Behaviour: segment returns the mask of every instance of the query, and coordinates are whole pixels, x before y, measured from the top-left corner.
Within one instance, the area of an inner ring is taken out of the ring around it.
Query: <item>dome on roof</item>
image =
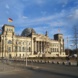
[[[23,30],[21,34],[21,36],[31,36],[32,33],[36,33],[34,29],[32,28],[27,28]]]

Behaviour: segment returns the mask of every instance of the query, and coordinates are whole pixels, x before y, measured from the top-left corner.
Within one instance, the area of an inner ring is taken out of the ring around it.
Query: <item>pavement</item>
[[[56,78],[78,78],[78,73],[77,75],[78,69],[75,65],[75,67],[73,66],[68,66],[70,65],[66,66],[64,65],[50,64],[45,64],[47,63],[43,64],[35,64],[31,66],[32,65],[28,65],[26,68],[25,64],[20,63],[8,62],[10,63],[4,62],[0,62],[0,74],[0,78],[19,78],[32,78],[32,77],[29,77],[30,75],[27,74],[29,73],[31,73],[32,74],[33,78],[39,78],[38,77],[34,77],[38,75],[39,75],[39,77],[40,78],[41,75],[42,78],[53,78],[51,77]],[[1,77],[2,73],[3,75],[4,76],[4,74],[3,73],[7,74],[10,76],[8,76],[6,77],[6,74],[5,76],[5,77],[4,77]],[[14,73],[16,77],[13,77],[10,75],[8,74],[10,74],[10,73],[14,76],[13,73]],[[25,77],[23,76],[25,76],[26,73],[28,77]],[[19,77],[20,74],[21,76],[21,77]],[[18,73],[18,77],[17,76]]]
[[[9,71],[11,71],[15,69],[13,66],[8,66],[7,64],[3,63],[0,62],[0,72]]]

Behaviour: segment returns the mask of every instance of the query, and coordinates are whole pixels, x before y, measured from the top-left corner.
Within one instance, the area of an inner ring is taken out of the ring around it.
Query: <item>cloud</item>
[[[0,15],[1,13],[0,18],[3,20],[0,20],[0,24],[8,23],[7,22],[8,17],[10,17],[14,20],[13,23],[10,24],[12,24],[16,26],[16,27],[20,26],[21,27],[33,27],[39,31],[37,32],[41,32],[44,33],[43,30],[43,29],[47,30],[51,32],[50,34],[52,35],[53,32],[54,34],[56,30],[57,32],[58,27],[64,27],[61,32],[63,32],[66,36],[67,34],[65,33],[69,30],[67,29],[70,29],[72,25],[77,24],[78,20],[78,6],[74,5],[76,6],[71,6],[71,1],[75,2],[76,1],[70,0],[30,0],[32,1],[28,0],[4,0],[0,1]],[[38,8],[38,12],[34,10],[36,6],[37,10]],[[77,0],[76,3],[74,4],[77,4],[78,2]],[[56,9],[56,11],[52,10],[55,9]],[[34,16],[32,15],[34,12]],[[66,7],[64,6],[69,5]],[[27,14],[28,11],[28,16]],[[36,15],[37,14],[39,15]]]
[[[63,22],[63,18],[65,18],[65,14],[66,14],[64,10],[63,9],[60,13],[56,13],[52,15],[39,17],[38,19],[38,17],[34,18],[31,18],[25,17],[26,19],[21,18],[24,17],[20,15],[20,16],[14,23],[17,27],[19,23],[21,27],[22,26],[33,26],[31,27],[36,26],[41,26],[39,25],[43,26],[41,25],[45,26],[43,25],[48,26],[50,27],[51,25],[52,27],[59,26],[65,26],[67,24],[64,22],[65,20]],[[60,19],[60,20],[59,21],[59,19]]]
[[[67,17],[68,22],[71,26],[78,25],[78,8],[75,8],[71,9],[71,10],[68,16]]]
[[[8,9],[10,9],[9,5],[7,4],[4,6]]]
[[[78,19],[78,9],[76,9],[73,15],[74,19]]]
[[[45,3],[45,0],[34,0],[37,4],[41,5]]]
[[[23,19],[27,19],[29,17],[23,16],[22,17]]]
[[[66,4],[70,1],[68,0],[55,0],[58,2],[56,3],[62,4]]]
[[[57,21],[53,22],[50,22],[49,25],[54,27],[55,26],[62,27],[60,26],[65,26],[65,23],[62,21]]]

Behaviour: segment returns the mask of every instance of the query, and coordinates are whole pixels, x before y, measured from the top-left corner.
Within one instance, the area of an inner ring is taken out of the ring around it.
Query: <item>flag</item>
[[[8,17],[8,22],[13,22],[13,19],[9,18]]]

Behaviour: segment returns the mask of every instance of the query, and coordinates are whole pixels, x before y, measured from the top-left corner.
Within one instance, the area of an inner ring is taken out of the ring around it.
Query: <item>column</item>
[[[42,43],[42,53],[43,51],[43,41]]]
[[[39,43],[39,48],[41,54],[41,40]]]
[[[41,43],[41,53],[42,51],[42,41]]]
[[[33,38],[31,38],[31,44],[32,54],[33,56],[33,48],[34,50],[33,45],[34,47],[33,42]]]
[[[40,53],[40,40],[38,44],[39,51]]]
[[[38,45],[39,42],[37,40],[37,52],[39,52],[39,43]]]
[[[36,43],[36,50],[38,53],[37,44],[37,40]]]
[[[34,41],[34,51],[37,52],[37,43],[38,42]]]
[[[42,52],[44,52],[44,42],[42,42]]]
[[[39,40],[39,52],[41,52],[41,42]]]

